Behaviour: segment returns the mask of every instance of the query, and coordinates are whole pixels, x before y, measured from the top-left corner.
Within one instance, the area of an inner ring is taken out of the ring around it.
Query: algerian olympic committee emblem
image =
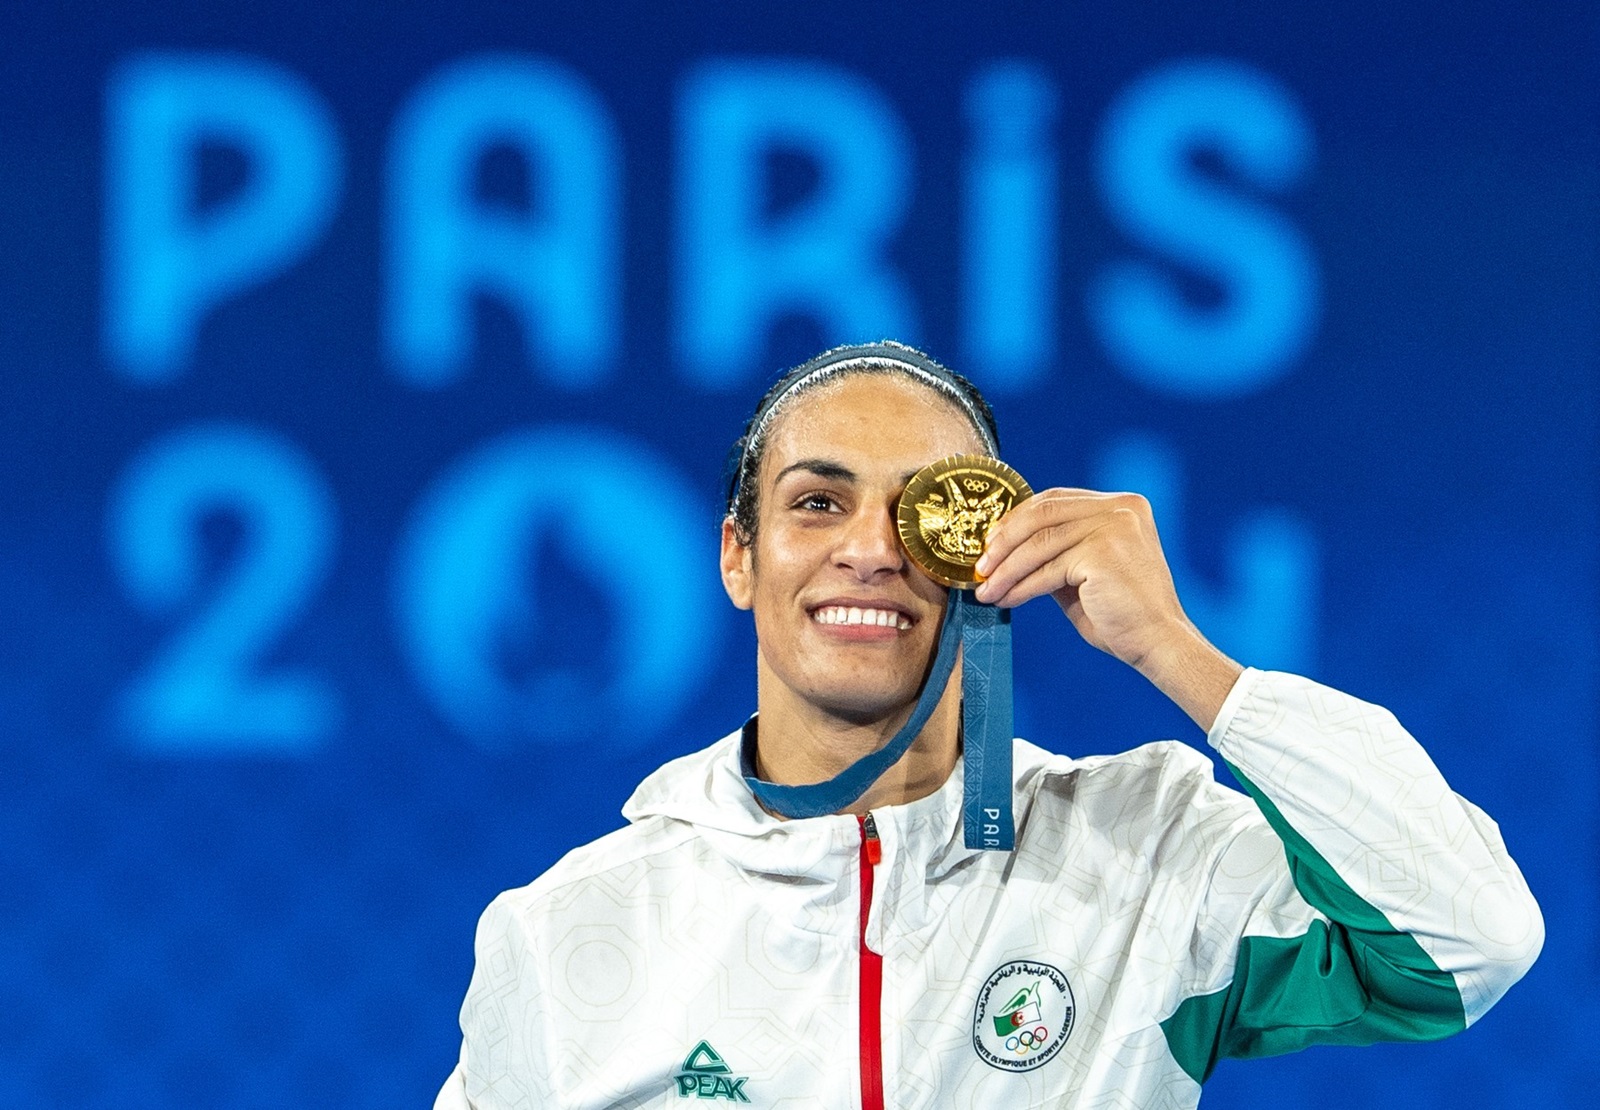
[[[974,1011],[973,1044],[978,1056],[990,1066],[1007,1071],[1027,1071],[1040,1067],[1056,1055],[1068,1039],[1074,1023],[1075,1009],[1073,997],[1066,976],[1052,965],[1027,961],[1013,961],[993,972],[979,993]]]

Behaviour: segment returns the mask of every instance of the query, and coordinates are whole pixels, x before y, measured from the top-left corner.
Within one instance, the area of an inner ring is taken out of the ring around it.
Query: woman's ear
[[[732,517],[728,516],[724,519],[722,527],[720,564],[722,581],[726,592],[733,604],[739,609],[748,610],[753,606],[753,548],[740,542],[737,536],[737,530]]]

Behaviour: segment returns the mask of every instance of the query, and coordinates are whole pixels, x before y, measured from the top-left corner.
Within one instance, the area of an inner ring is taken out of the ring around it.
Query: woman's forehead
[[[773,475],[794,460],[831,453],[848,455],[857,461],[876,459],[901,467],[914,458],[918,466],[955,453],[985,453],[983,441],[965,413],[952,401],[935,390],[897,375],[876,373],[852,375],[808,390],[787,403],[769,428],[763,469]]]

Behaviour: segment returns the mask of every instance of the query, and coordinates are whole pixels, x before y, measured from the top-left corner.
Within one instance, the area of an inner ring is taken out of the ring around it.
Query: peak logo
[[[729,1066],[707,1041],[703,1040],[696,1045],[687,1056],[679,1073],[674,1077],[679,1097],[750,1103],[743,1089],[749,1077],[733,1077]]]

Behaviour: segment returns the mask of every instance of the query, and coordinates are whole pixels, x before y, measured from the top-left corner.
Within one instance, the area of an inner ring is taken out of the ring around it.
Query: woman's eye
[[[827,512],[832,510],[836,507],[836,503],[832,497],[821,493],[812,493],[805,496],[798,501],[796,507],[807,511],[818,512]]]

